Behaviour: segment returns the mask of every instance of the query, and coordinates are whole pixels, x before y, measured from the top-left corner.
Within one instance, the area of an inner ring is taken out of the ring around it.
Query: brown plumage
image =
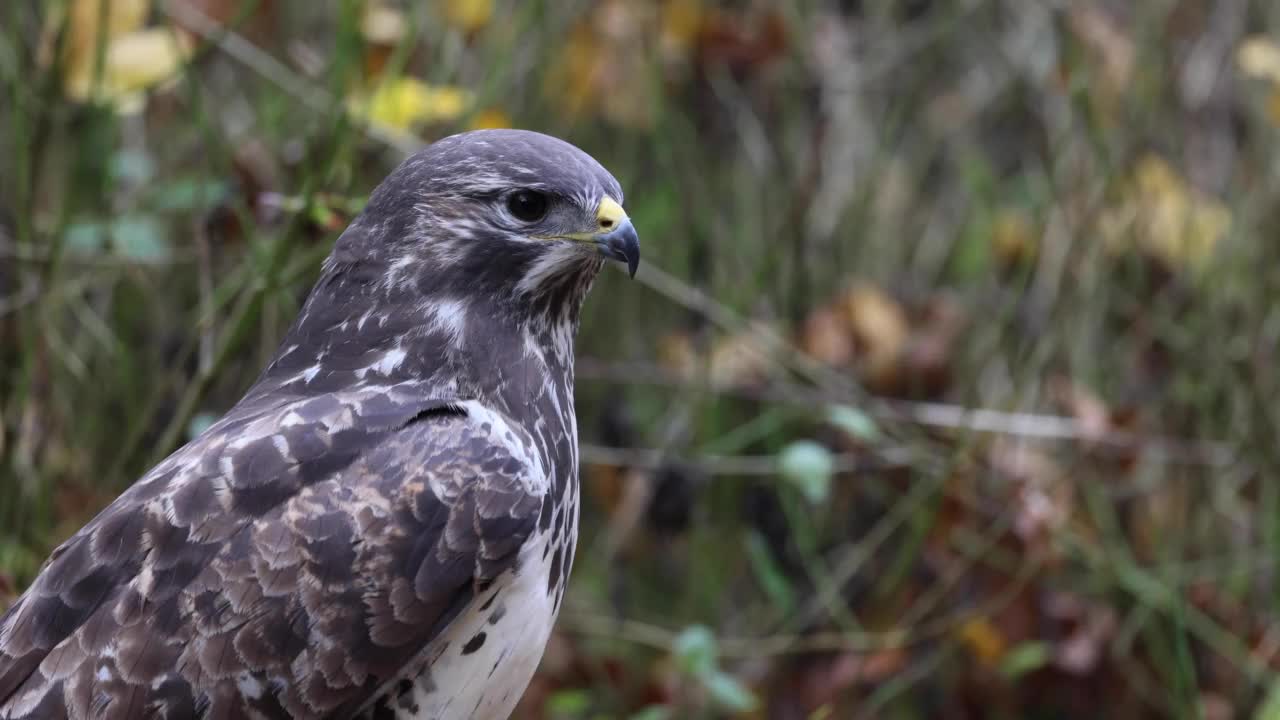
[[[409,159],[375,191],[365,212],[343,233],[305,307],[262,377],[225,417],[153,469],[55,552],[31,587],[0,620],[0,718],[506,717],[528,682],[560,605],[576,538],[578,497],[571,344],[581,302],[604,256],[635,262],[638,245],[626,216],[601,215],[623,199],[614,179],[584,153],[556,139],[520,131],[486,131],[447,138]],[[528,193],[547,211],[533,218]]]

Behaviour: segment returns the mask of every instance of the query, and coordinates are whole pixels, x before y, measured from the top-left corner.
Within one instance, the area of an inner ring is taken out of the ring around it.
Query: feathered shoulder
[[[238,407],[197,439],[160,464],[54,552],[40,576],[0,621],[0,718],[99,717],[324,717],[357,711],[388,683],[426,661],[421,652],[469,601],[517,563],[519,549],[538,523],[547,483],[528,436],[500,415],[469,401],[425,399],[417,387],[367,387],[309,398],[265,399]]]

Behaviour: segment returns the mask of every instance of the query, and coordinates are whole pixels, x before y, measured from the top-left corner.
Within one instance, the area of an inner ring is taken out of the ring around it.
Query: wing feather
[[[526,436],[489,412],[480,424],[450,402],[385,388],[346,392],[235,412],[156,468],[54,553],[41,575],[0,621],[0,718],[57,717],[282,717],[313,718],[349,714],[366,705],[389,684],[426,664],[429,645],[482,588],[514,568],[520,548],[536,528],[546,487]]]

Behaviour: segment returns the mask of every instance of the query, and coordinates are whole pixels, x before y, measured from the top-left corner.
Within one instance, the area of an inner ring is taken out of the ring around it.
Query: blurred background
[[[51,549],[148,468],[226,411],[272,354],[333,242],[376,183],[415,147],[468,127],[522,127],[564,136],[595,155],[621,180],[646,253],[637,283],[609,270],[597,283],[578,342],[585,521],[570,596],[519,719],[784,718],[1280,718],[1280,344],[1280,4],[1259,0],[806,0],[587,0],[565,1],[5,0],[0,15],[0,608],[15,598]]]

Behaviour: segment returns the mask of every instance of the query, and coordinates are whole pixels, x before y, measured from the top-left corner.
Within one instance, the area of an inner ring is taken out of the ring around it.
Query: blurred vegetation
[[[420,144],[468,127],[517,126],[558,134],[591,151],[621,179],[646,248],[638,283],[611,272],[597,283],[578,345],[586,509],[570,601],[518,718],[1280,718],[1280,369],[1280,4],[1258,0],[857,0],[818,2],[675,0],[303,2],[248,0],[5,0],[0,18],[0,606],[32,577],[46,553],[149,467],[230,407],[270,357],[334,239],[382,175]]]

